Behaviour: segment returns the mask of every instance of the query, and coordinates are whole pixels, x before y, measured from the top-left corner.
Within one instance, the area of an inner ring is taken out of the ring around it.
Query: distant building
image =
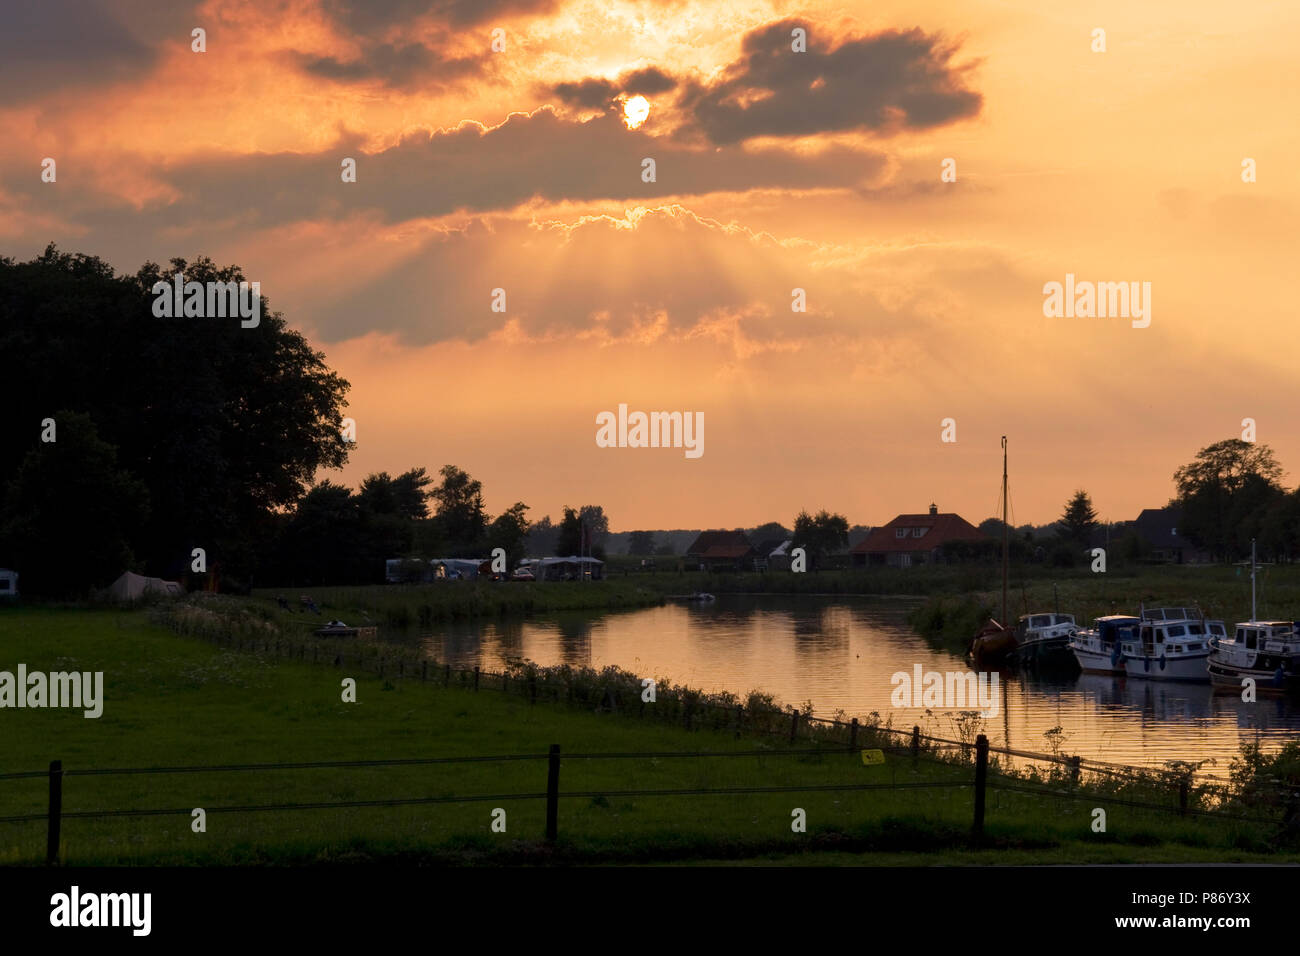
[[[537,581],[582,580],[602,580],[603,574],[604,562],[593,557],[585,556],[570,556],[568,557],[549,557],[538,559],[524,559],[519,566],[531,569]]]
[[[987,541],[988,537],[960,516],[952,513],[939,513],[936,505],[931,504],[928,514],[901,514],[885,525],[875,529],[851,550],[853,564],[857,566],[881,566],[904,567],[941,561],[941,545],[951,541]]]
[[[1150,549],[1150,561],[1181,564],[1188,563],[1205,563],[1211,560],[1210,553],[1197,547],[1191,541],[1179,534],[1178,528],[1182,518],[1182,509],[1174,505],[1159,509],[1144,509],[1133,523],[1133,528],[1137,535]]]
[[[756,554],[753,561],[755,571],[780,570],[789,571],[791,564],[790,551],[793,543],[792,539],[772,538],[759,543],[755,548]]]
[[[701,532],[685,553],[685,563],[688,568],[698,568],[702,570],[747,570],[758,553],[743,532],[739,530],[729,531],[717,530]]]

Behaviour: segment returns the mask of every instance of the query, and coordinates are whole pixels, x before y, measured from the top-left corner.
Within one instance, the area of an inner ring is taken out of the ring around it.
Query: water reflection
[[[435,658],[466,668],[499,669],[508,659],[527,658],[543,664],[603,667],[612,664],[637,673],[713,691],[763,690],[792,705],[811,700],[818,715],[879,713],[896,727],[918,725],[938,735],[953,735],[955,713],[891,706],[892,674],[920,665],[925,671],[967,670],[961,657],[931,648],[904,623],[906,604],[861,599],[775,596],[722,597],[712,605],[673,605],[630,612],[561,614],[538,619],[454,623],[418,639]],[[1000,712],[981,727],[993,743],[1043,752],[1056,737],[1063,752],[1117,762],[1159,766],[1170,760],[1215,761],[1205,769],[1222,776],[1242,743],[1257,741],[1271,748],[1300,733],[1300,707],[1285,698],[1262,698],[1256,703],[1243,703],[1237,695],[1212,695],[1210,687],[1089,675],[1066,679],[1005,674]]]

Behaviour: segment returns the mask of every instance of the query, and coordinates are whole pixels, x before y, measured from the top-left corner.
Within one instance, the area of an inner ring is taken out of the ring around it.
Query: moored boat
[[[1210,681],[1207,666],[1210,649],[1210,636],[1227,633],[1222,621],[1206,621],[1196,608],[1175,607],[1144,610],[1137,634],[1120,641],[1126,676],[1133,678],[1204,683]]]
[[[1256,693],[1279,694],[1300,689],[1300,621],[1256,621],[1255,590],[1255,545],[1252,539],[1251,569],[1252,589],[1251,621],[1237,624],[1233,634],[1222,633],[1212,637],[1208,668],[1210,679],[1216,690],[1240,692],[1248,679],[1253,680]]]
[[[1076,661],[1070,647],[1070,640],[1078,629],[1073,615],[1054,612],[1024,615],[1019,619],[1015,634],[1017,643],[1016,662],[1023,666],[1051,667],[1064,665],[1072,667]]]
[[[1216,688],[1231,692],[1241,692],[1246,678],[1252,679],[1257,692],[1263,694],[1279,694],[1300,689],[1300,634],[1294,621],[1252,621],[1237,624],[1233,634],[1212,638],[1208,667],[1209,678]]]
[[[347,625],[340,620],[335,620],[330,622],[312,632],[317,636],[326,637],[357,636],[359,634],[360,628]]]
[[[1002,513],[1003,535],[1002,558],[1002,598],[1000,619],[990,618],[971,639],[968,649],[968,653],[978,672],[1002,668],[1013,660],[1017,646],[1017,639],[1014,629],[1000,622],[1007,621],[1007,605],[1009,545],[1007,449],[1007,437],[1002,435],[1001,442],[1004,455],[1004,463],[1002,479]]]
[[[1121,646],[1124,640],[1136,638],[1140,619],[1134,616],[1122,615],[1109,615],[1094,619],[1092,628],[1078,630],[1070,637],[1069,646],[1084,673],[1118,675],[1126,674]]]

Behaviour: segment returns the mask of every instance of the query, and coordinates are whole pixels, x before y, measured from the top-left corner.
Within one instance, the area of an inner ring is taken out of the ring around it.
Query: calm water
[[[628,612],[550,616],[531,620],[450,626],[420,640],[437,659],[465,668],[499,669],[508,658],[527,658],[540,664],[615,665],[633,672],[707,690],[742,694],[758,688],[793,706],[811,700],[816,716],[831,717],[837,709],[859,718],[875,711],[904,729],[919,723],[926,733],[955,738],[954,712],[892,707],[892,674],[920,664],[925,671],[965,671],[969,666],[959,656],[933,649],[903,621],[907,604],[847,598],[720,596],[716,604],[705,606],[673,605]],[[1183,685],[1088,675],[1056,682],[1004,673],[1001,712],[983,726],[993,744],[1046,752],[1045,731],[1060,726],[1065,734],[1062,751],[1100,760],[1157,767],[1169,760],[1216,759],[1204,772],[1224,776],[1241,743],[1259,741],[1271,749],[1300,733],[1300,707],[1283,699],[1241,703],[1239,696],[1212,695],[1209,685]]]

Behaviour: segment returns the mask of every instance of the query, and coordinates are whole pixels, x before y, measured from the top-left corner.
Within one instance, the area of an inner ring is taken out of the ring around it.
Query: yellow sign
[[[883,751],[879,749],[869,750],[865,749],[861,751],[861,756],[863,765],[881,765],[885,763],[885,757]]]

